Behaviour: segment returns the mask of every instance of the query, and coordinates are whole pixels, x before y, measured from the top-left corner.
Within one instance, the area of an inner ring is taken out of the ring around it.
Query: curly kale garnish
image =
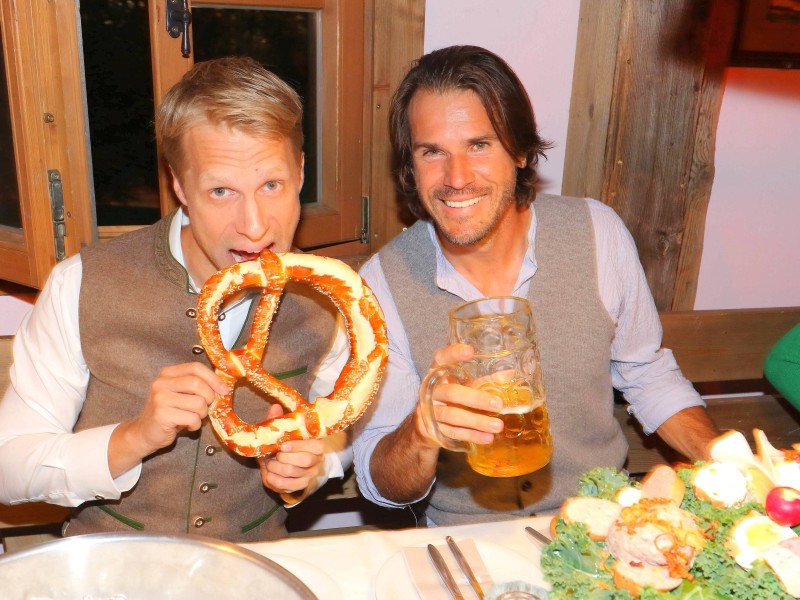
[[[545,577],[552,585],[552,591],[548,596],[553,600],[571,598],[584,598],[592,600],[628,600],[632,598],[628,592],[616,589],[613,584],[613,577],[607,565],[610,556],[601,545],[590,539],[584,525],[579,523],[567,524],[559,518],[556,523],[556,538],[542,551],[541,566]]]
[[[581,496],[592,496],[610,500],[614,500],[617,491],[624,487],[631,485],[631,480],[626,474],[609,467],[597,467],[585,473],[580,477],[578,495]]]

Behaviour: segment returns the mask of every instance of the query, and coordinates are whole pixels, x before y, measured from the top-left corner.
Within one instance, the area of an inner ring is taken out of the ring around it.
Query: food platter
[[[790,479],[777,475],[782,467],[790,478],[800,473],[800,449],[779,451],[761,441],[759,454],[753,454],[738,431],[711,446],[711,460],[692,464],[658,465],[641,482],[633,481],[625,474],[609,468],[596,468],[581,476],[578,497],[567,499],[554,523],[554,540],[542,552],[541,565],[545,578],[552,585],[551,600],[574,597],[620,600],[635,597],[649,600],[674,598],[785,599],[800,597],[800,512],[792,513],[787,502],[794,502],[800,494],[783,494]],[[771,509],[765,499],[780,489],[782,506]]]

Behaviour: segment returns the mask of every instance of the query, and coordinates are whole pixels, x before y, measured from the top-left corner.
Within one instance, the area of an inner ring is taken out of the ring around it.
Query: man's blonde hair
[[[157,111],[155,122],[156,137],[161,158],[177,172],[182,169],[183,153],[182,139],[190,127],[204,122],[231,127],[252,136],[273,139],[291,139],[299,155],[303,148],[302,106],[299,96],[287,83],[249,57],[227,57],[198,63],[189,71],[166,94]]]

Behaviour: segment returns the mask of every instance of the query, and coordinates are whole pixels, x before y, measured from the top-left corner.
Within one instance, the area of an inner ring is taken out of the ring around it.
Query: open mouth
[[[259,256],[260,252],[250,252],[242,250],[231,250],[231,254],[237,263],[249,261],[254,260]]]

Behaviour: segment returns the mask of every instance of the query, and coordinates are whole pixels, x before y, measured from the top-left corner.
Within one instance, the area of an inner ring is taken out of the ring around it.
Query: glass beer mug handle
[[[428,431],[432,433],[438,442],[443,448],[454,451],[467,452],[468,446],[464,442],[447,437],[441,431],[435,416],[434,409],[433,391],[445,378],[447,383],[453,383],[453,378],[458,384],[468,385],[472,378],[463,368],[457,365],[444,365],[429,371],[422,383],[420,389],[420,403],[422,407],[422,416]]]

